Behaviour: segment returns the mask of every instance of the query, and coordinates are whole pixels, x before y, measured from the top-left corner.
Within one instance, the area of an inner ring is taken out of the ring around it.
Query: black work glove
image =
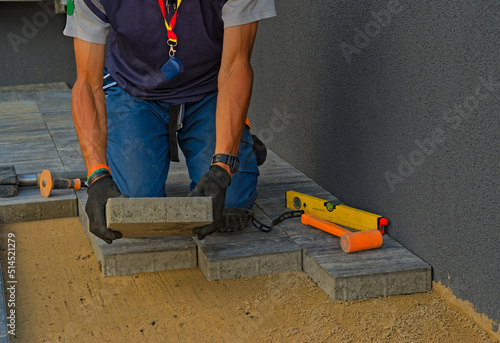
[[[217,165],[211,165],[208,172],[202,176],[199,182],[193,191],[188,196],[192,197],[203,196],[207,196],[212,197],[213,217],[213,223],[205,226],[193,229],[193,233],[197,235],[200,240],[217,231],[222,225],[222,216],[224,208],[226,191],[231,182],[231,177],[225,169]]]
[[[247,209],[241,208],[224,208],[223,213],[222,225],[218,232],[232,232],[242,230],[245,228],[252,217],[252,211]]]
[[[113,231],[107,228],[106,221],[105,207],[108,199],[118,197],[129,197],[121,193],[110,175],[104,175],[92,183],[87,190],[88,198],[85,209],[89,219],[89,228],[92,233],[106,242],[106,243],[111,244],[113,240],[121,238],[122,234],[117,231]]]

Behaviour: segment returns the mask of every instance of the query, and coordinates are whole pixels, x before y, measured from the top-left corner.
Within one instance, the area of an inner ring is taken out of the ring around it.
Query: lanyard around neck
[[[164,0],[158,0],[162,14],[163,14],[164,21],[167,32],[169,42],[171,42],[175,44],[177,43],[177,37],[173,31],[176,22],[177,16],[177,12],[181,3],[182,0],[177,0],[177,4],[175,12],[172,18],[169,23],[167,22],[165,10],[165,5]]]

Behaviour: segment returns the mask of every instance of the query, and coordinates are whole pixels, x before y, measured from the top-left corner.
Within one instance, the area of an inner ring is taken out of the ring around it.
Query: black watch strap
[[[239,165],[239,161],[238,157],[233,155],[227,154],[214,154],[213,156],[212,163],[216,163],[220,162],[228,165],[230,168],[231,173],[234,174],[238,171]]]

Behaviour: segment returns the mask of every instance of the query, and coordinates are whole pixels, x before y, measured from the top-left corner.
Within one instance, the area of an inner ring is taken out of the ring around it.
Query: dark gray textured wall
[[[73,44],[72,38],[64,37],[62,33],[67,17],[63,14],[55,14],[51,2],[0,2],[0,86],[7,86],[38,83],[65,82],[72,85],[76,79],[76,71],[74,59]]]
[[[351,206],[382,214],[390,219],[389,234],[432,266],[434,279],[450,287],[458,297],[471,302],[477,310],[500,323],[500,263],[499,175],[500,50],[500,4],[497,0],[479,1],[395,1],[381,0],[365,2],[318,0],[308,5],[303,0],[277,1],[278,17],[261,23],[254,53],[255,86],[250,110],[254,133],[258,134],[281,156]],[[377,26],[373,11],[381,16]],[[383,17],[382,11],[392,14]]]

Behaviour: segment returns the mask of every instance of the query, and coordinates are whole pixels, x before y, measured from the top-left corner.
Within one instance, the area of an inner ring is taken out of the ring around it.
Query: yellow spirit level
[[[322,219],[358,230],[368,230],[377,229],[384,233],[385,227],[388,223],[387,219],[379,215],[357,209],[344,205],[334,204],[325,200],[294,191],[286,191],[286,205],[288,209],[295,210],[302,210],[306,213],[311,213]]]

